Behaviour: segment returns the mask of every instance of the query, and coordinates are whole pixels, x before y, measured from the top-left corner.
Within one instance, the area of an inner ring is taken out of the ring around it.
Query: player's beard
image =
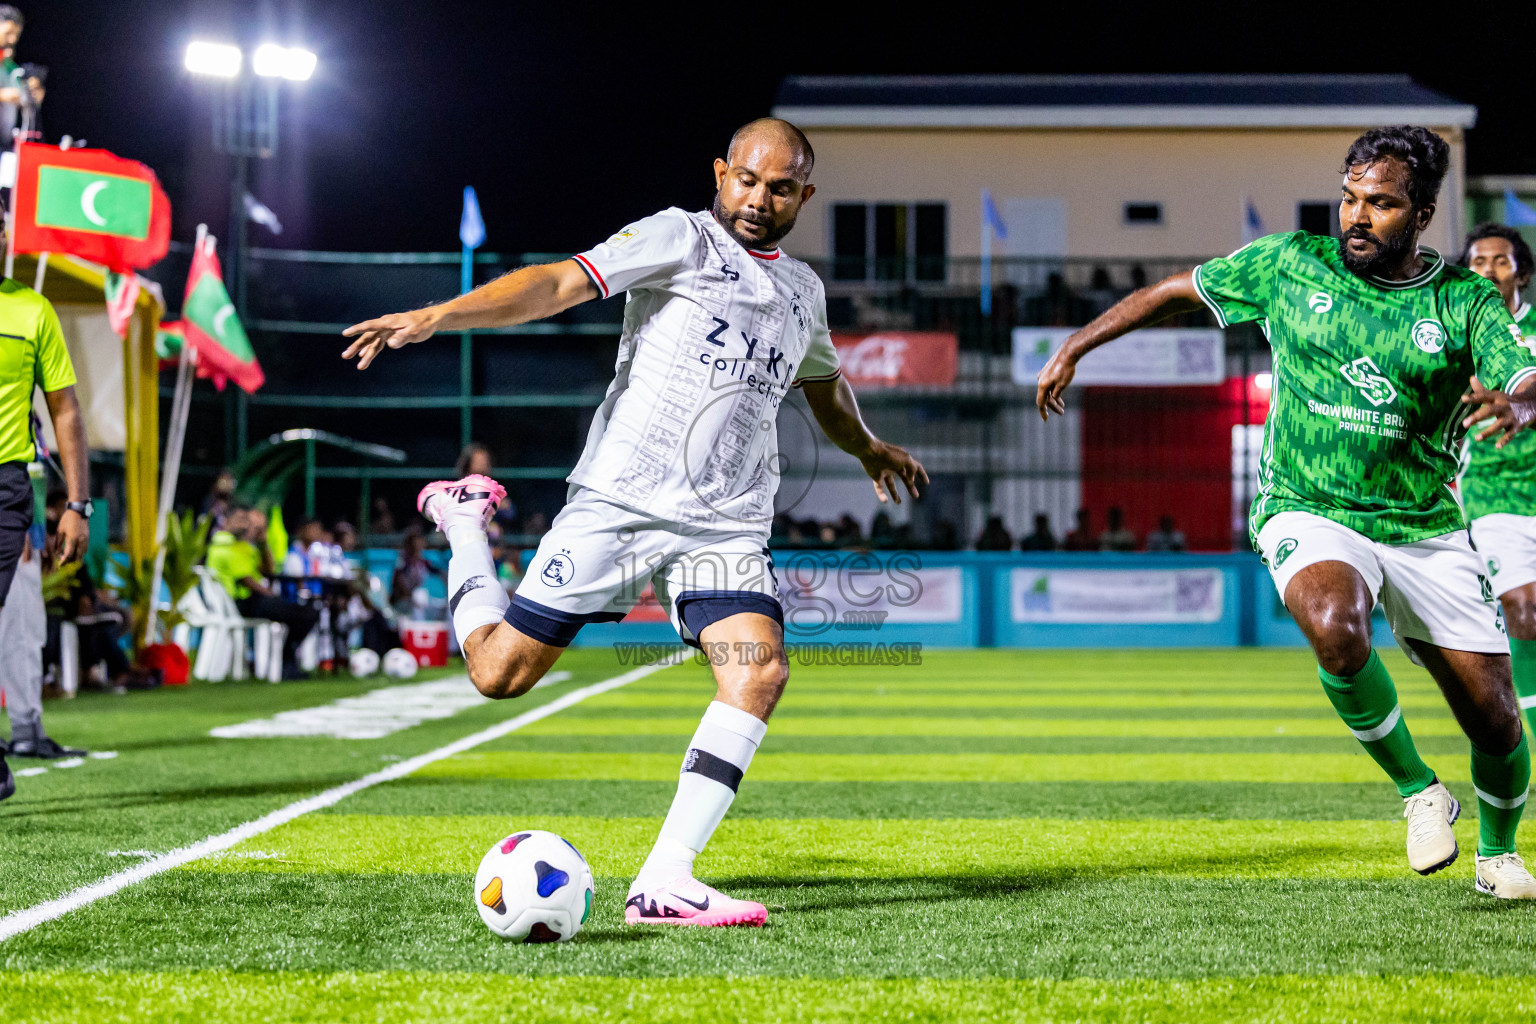
[[[724,208],[718,191],[712,206],[712,212],[716,220],[727,232],[735,240],[745,248],[765,251],[774,248],[793,228],[797,219],[798,211],[786,220],[770,227],[769,233],[759,239],[744,235],[737,230],[735,219],[730,216]]]
[[[1407,255],[1416,248],[1417,234],[1411,222],[1398,232],[1390,235],[1377,235],[1358,227],[1350,228],[1338,241],[1341,258],[1347,269],[1358,276],[1379,275],[1383,271],[1400,264]],[[1353,237],[1365,238],[1376,243],[1376,250],[1373,255],[1363,258],[1352,255],[1346,243]]]

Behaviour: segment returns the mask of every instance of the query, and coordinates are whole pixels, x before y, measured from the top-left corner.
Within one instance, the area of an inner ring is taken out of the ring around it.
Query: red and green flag
[[[65,253],[105,265],[120,274],[157,263],[168,250],[171,215],[170,204],[151,168],[100,149],[64,149],[39,143],[20,143],[13,225],[15,251],[27,253]]]
[[[120,274],[108,270],[105,276],[104,290],[109,321],[112,331],[125,339],[141,289],[138,276],[131,272]]]
[[[156,334],[155,348],[161,370],[175,368],[185,347],[185,329],[183,321],[161,322]]]
[[[220,265],[212,236],[204,236],[196,246],[188,276],[182,311],[182,323],[185,346],[198,352],[199,375],[208,374],[221,390],[226,380],[231,379],[248,393],[253,393],[264,384],[264,376],[223,282]]]

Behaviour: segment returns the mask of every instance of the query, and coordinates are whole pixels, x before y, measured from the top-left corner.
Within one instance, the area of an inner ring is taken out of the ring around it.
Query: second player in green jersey
[[[1536,433],[1526,431],[1501,449],[1485,444],[1468,443],[1461,492],[1472,539],[1487,570],[1491,590],[1502,605],[1511,655],[1513,683],[1519,703],[1536,724]],[[1516,228],[1491,223],[1477,226],[1468,237],[1462,260],[1472,270],[1491,281],[1522,331],[1527,348],[1536,344],[1536,316],[1521,294],[1533,275],[1533,252]]]

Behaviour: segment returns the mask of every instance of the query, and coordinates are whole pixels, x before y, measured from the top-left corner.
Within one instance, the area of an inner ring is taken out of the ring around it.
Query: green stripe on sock
[[[1479,856],[1494,856],[1515,851],[1516,833],[1524,809],[1531,773],[1530,750],[1523,734],[1517,747],[1506,755],[1491,755],[1472,746],[1471,771],[1479,806]]]
[[[1424,789],[1434,781],[1435,775],[1419,756],[1406,723],[1402,716],[1396,689],[1389,673],[1374,648],[1366,664],[1358,673],[1348,677],[1335,676],[1319,667],[1318,673],[1326,694],[1341,718],[1375,762],[1391,777],[1401,796],[1406,797]]]

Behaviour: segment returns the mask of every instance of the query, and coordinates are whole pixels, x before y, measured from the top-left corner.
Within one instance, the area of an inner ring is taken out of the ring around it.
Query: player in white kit
[[[588,300],[628,292],[614,378],[594,419],[567,498],[510,603],[498,583],[484,528],[506,492],[484,475],[427,485],[417,506],[448,535],[450,609],[475,687],[489,697],[515,697],[530,690],[586,623],[621,619],[651,582],[684,642],[710,647],[717,692],[685,754],[677,793],[657,841],[630,890],[625,915],[629,923],[761,925],[767,917],[762,904],[729,897],[693,878],[693,864],[727,811],[787,681],[782,612],[767,541],[780,470],[774,421],[789,386],[801,387],[820,427],[834,443],[859,459],[881,501],[899,500],[898,483],[915,496],[928,477],[912,455],[875,437],[864,424],[828,333],[823,284],[810,268],[777,248],[816,189],[808,181],[815,157],[805,136],[789,122],[765,117],[736,131],[725,159],[713,162],[718,192],[711,211],[668,210],[640,220],[569,261],[518,270],[450,302],[354,325],[346,355],[365,369],[383,350],[425,340],[433,333],[511,325],[547,317]]]

